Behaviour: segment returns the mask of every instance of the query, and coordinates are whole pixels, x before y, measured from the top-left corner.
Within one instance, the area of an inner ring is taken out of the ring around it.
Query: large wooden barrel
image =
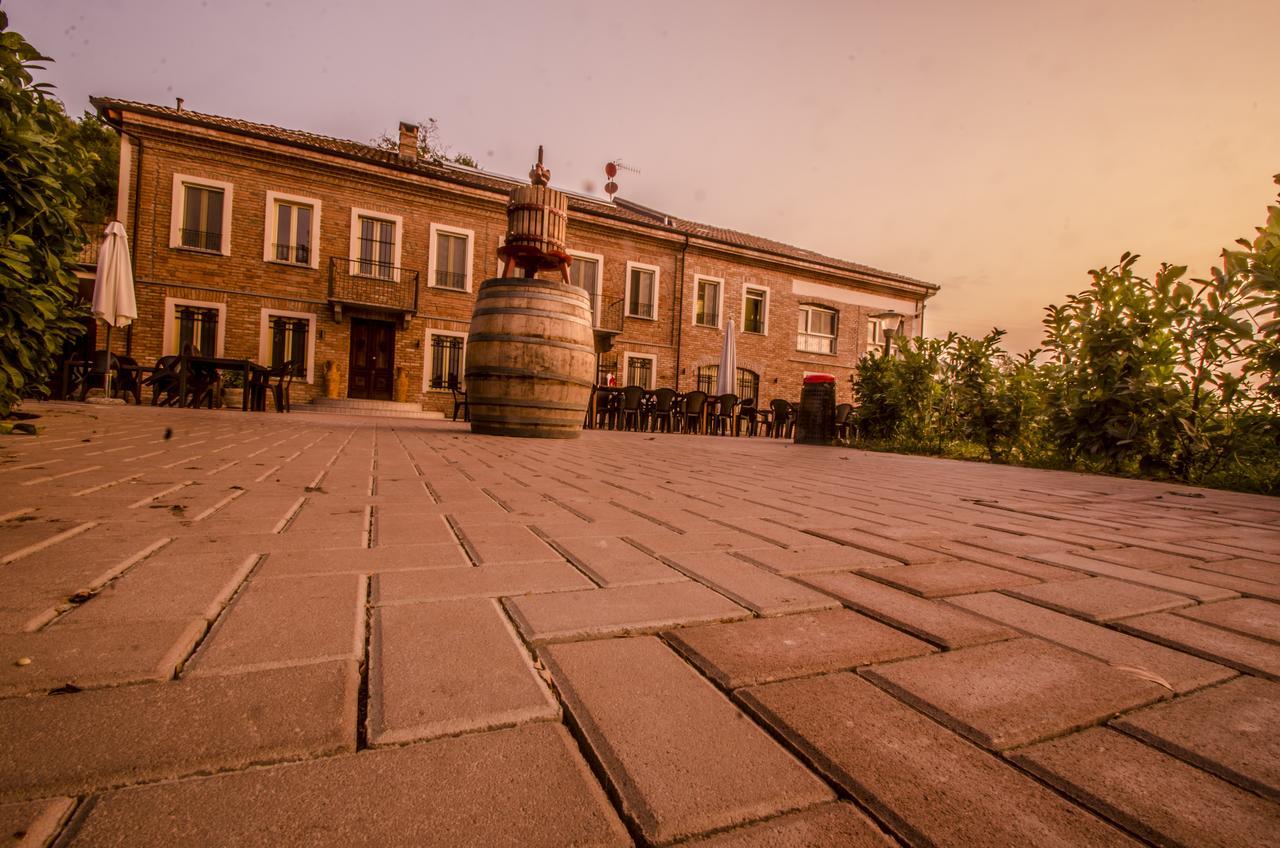
[[[467,342],[465,374],[472,431],[481,434],[549,438],[576,438],[580,433],[595,374],[594,337],[587,294],[577,287],[540,279],[495,278],[482,282],[475,304]]]
[[[547,254],[562,254],[565,250],[568,205],[566,195],[542,185],[516,186],[511,192],[508,207],[509,226],[505,241],[506,246],[522,250],[534,249]]]

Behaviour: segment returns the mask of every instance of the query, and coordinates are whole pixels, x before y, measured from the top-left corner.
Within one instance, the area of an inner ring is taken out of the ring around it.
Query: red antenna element
[[[611,161],[606,163],[604,171],[608,180],[604,187],[605,192],[608,194],[611,200],[618,190],[618,185],[614,180],[620,170],[625,171],[639,175],[640,171],[633,167],[626,165],[619,159]]]

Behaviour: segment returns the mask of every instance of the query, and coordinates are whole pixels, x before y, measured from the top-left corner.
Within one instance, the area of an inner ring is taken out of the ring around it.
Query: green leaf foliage
[[[941,340],[909,340],[891,357],[878,352],[862,357],[855,378],[860,436],[872,447],[1169,479],[1273,493],[1280,490],[1280,210],[1276,205],[1253,240],[1240,239],[1207,278],[1186,280],[1187,267],[1163,264],[1151,279],[1136,273],[1137,254],[1125,253],[1117,264],[1090,271],[1090,287],[1045,310],[1043,348],[1013,358],[1000,346],[1004,333],[999,328],[978,339],[952,334]]]
[[[84,208],[97,170],[111,171],[87,146],[59,103],[50,96],[48,85],[35,82],[32,72],[47,60],[19,34],[9,30],[7,16],[0,10],[0,417],[8,416],[23,395],[41,393],[65,344],[82,331],[78,320],[84,312],[73,305],[78,282],[71,270],[84,243]]]

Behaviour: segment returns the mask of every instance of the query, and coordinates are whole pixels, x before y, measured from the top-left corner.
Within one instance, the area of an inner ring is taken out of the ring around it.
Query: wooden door
[[[357,318],[352,318],[349,367],[348,398],[391,400],[393,387],[395,325],[389,322]]]

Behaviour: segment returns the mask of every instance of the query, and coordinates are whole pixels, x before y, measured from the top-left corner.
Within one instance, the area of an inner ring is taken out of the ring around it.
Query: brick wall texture
[[[165,302],[182,299],[223,308],[220,354],[263,361],[263,309],[313,315],[314,353],[307,380],[294,384],[295,403],[322,394],[326,361],[336,364],[342,380],[338,395],[346,397],[352,315],[395,320],[394,365],[407,373],[410,399],[430,410],[452,411],[450,392],[424,386],[432,330],[466,334],[479,282],[498,274],[496,252],[506,231],[506,194],[499,180],[436,168],[418,168],[371,149],[367,157],[296,143],[288,136],[216,126],[169,110],[132,110],[113,100],[99,109],[122,131],[129,184],[126,207],[117,211],[130,235],[140,316],[128,334],[117,334],[112,346],[146,364],[175,349],[172,337],[166,350],[165,323],[174,324]],[[629,261],[659,268],[656,319],[626,317],[605,364],[616,363],[618,383],[624,382],[623,364],[628,353],[655,356],[655,386],[695,389],[697,368],[718,362],[729,317],[742,329],[744,287],[768,289],[767,333],[740,333],[737,338],[738,365],[759,375],[761,403],[777,397],[796,400],[806,371],[835,374],[840,401],[850,400],[852,368],[868,348],[868,316],[884,310],[885,297],[901,302],[896,311],[917,316],[936,287],[890,274],[847,270],[757,247],[690,235],[658,218],[647,220],[602,201],[577,200],[571,210],[567,236],[570,250],[602,255],[602,304],[624,299]],[[393,316],[333,302],[330,296],[331,261],[344,269],[352,253],[353,208],[399,217],[400,281],[390,284],[409,288],[414,271],[420,281],[417,313]],[[176,174],[231,186],[229,241],[223,253],[172,246]],[[316,200],[319,222],[316,268],[269,261],[263,245],[276,239],[268,191]],[[453,291],[431,285],[431,225],[473,231],[471,291]],[[826,305],[839,313],[835,354],[827,355],[798,350],[797,323],[800,304]],[[694,310],[699,275],[722,279],[723,297],[718,327],[696,325]],[[813,284],[830,287],[817,295],[795,291]]]

